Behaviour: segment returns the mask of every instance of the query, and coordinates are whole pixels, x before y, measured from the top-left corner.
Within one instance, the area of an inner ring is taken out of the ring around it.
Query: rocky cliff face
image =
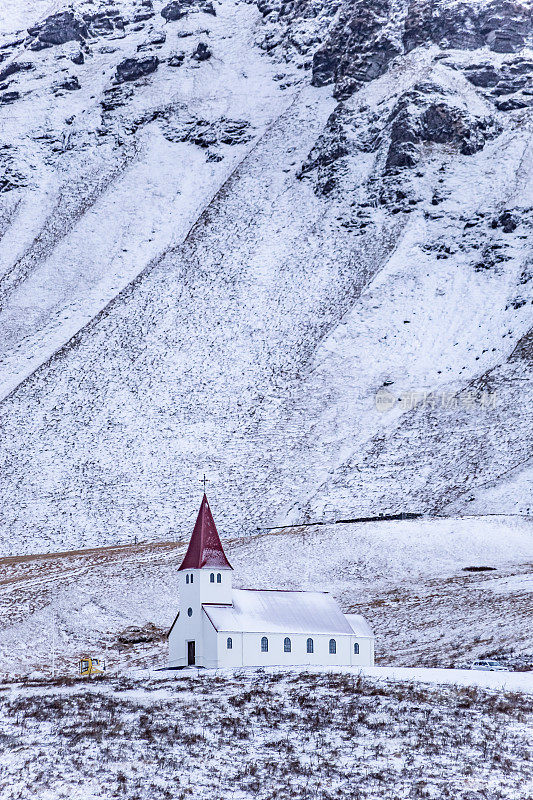
[[[269,24],[281,26],[282,35],[269,34],[264,43],[269,51],[281,45],[286,53],[293,47],[301,54],[312,58],[312,80],[314,85],[334,84],[335,97],[346,98],[365,83],[383,74],[391,60],[416,48],[433,44],[444,50],[475,50],[485,48],[491,52],[508,54],[519,53],[531,42],[533,28],[531,4],[526,2],[507,2],[500,0],[489,2],[449,2],[445,0],[371,0],[323,1],[309,0],[298,3],[267,0],[258,4]],[[305,36],[306,22],[310,22],[311,36]]]
[[[119,0],[112,4],[80,2],[31,17],[31,3],[20,7],[27,26],[4,31],[0,45],[0,389],[0,542],[3,551],[51,549],[132,538],[173,536],[192,508],[199,474],[210,473],[222,530],[234,532],[271,523],[403,510],[526,511],[531,442],[529,419],[533,199],[531,122],[533,64],[530,3],[381,0],[275,2]]]

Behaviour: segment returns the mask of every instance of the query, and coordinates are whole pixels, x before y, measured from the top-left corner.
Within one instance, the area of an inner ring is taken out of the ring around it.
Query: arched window
[[[354,654],[358,655],[360,651],[358,643],[354,643]]]
[[[189,607],[187,612],[189,617],[191,617],[193,613],[193,609],[190,607]]]
[[[336,640],[334,639],[330,639],[329,642],[329,653],[332,654],[336,654]]]
[[[232,639],[233,638],[229,637],[227,639],[227,649],[230,650],[232,649]]]
[[[186,577],[186,584],[189,584],[189,574],[187,574]]]
[[[313,653],[314,651],[314,647],[313,640],[312,638],[308,638],[307,641],[307,653]]]
[[[190,576],[190,582],[192,585],[194,576],[192,573]]]
[[[266,637],[262,637],[261,642],[261,652],[268,652],[268,638]]]
[[[288,637],[287,636],[284,640],[284,652],[290,653],[291,651],[291,639]]]
[[[217,583],[221,583],[221,574],[219,573],[217,573]]]
[[[210,582],[213,583],[215,582],[215,577],[214,573],[211,573],[210,576]]]

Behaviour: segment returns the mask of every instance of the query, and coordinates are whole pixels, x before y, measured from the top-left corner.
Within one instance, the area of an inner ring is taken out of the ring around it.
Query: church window
[[[262,637],[261,642],[261,652],[268,652],[268,638],[266,637]]]
[[[227,649],[230,650],[232,649],[232,639],[233,638],[229,637],[227,639]]]
[[[354,643],[354,654],[358,655],[360,651],[359,649],[359,645],[358,643]]]
[[[193,613],[193,611],[191,607],[189,607],[187,612],[189,617],[191,617]]]
[[[215,577],[214,573],[211,573],[210,576],[210,582],[213,583],[215,582]]]
[[[336,654],[336,640],[334,639],[330,639],[329,642],[329,653],[332,654]]]
[[[291,651],[291,639],[288,637],[287,636],[284,640],[284,652],[290,653]]]
[[[192,573],[190,576],[190,581],[191,585],[193,583],[193,579],[194,575]]]
[[[313,653],[314,651],[314,645],[313,640],[312,638],[308,638],[307,641],[307,653]]]
[[[189,584],[189,576],[187,573],[186,578],[186,584]]]
[[[221,583],[221,575],[219,572],[217,575],[217,583]]]

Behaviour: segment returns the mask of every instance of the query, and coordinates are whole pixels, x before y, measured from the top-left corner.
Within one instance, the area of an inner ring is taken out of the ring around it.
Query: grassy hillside
[[[345,612],[354,611],[366,615],[375,631],[377,663],[410,666],[462,666],[477,657],[493,655],[519,669],[533,664],[533,642],[530,621],[532,590],[533,541],[530,522],[509,517],[367,523],[292,529],[227,542],[226,550],[234,571],[235,587],[294,588],[331,591]],[[142,545],[65,554],[0,560],[0,656],[4,675],[51,674],[50,652],[55,638],[56,666],[60,674],[73,675],[83,652],[106,653],[112,672],[166,664],[167,652],[165,635],[178,609],[177,572],[192,525],[176,544]],[[466,567],[491,567],[490,571],[464,571]]]

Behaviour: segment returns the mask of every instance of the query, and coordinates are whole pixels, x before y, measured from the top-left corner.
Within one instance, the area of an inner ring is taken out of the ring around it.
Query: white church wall
[[[209,604],[232,604],[232,571],[227,569],[205,569],[183,570],[179,575],[180,608],[202,603]],[[217,581],[220,575],[220,582]]]
[[[169,667],[186,666],[186,654],[184,642],[183,627],[181,623],[181,614],[171,631],[168,638],[169,650]]]
[[[216,632],[204,612],[200,619],[180,625],[178,621],[169,638],[169,662],[171,666],[187,666],[187,641],[192,640],[196,641],[196,665],[212,668],[219,667],[260,666],[337,665],[372,666],[374,662],[374,640],[370,638],[342,635],[331,636],[326,634],[308,636],[307,634],[287,634],[291,640],[291,652],[284,652],[285,634],[259,633]],[[261,652],[261,640],[264,635],[268,640],[268,652]],[[313,654],[307,653],[307,638],[313,638]],[[336,641],[336,654],[329,653],[330,638]],[[359,654],[354,653],[354,643],[359,644]],[[228,636],[232,641],[231,649],[226,648]]]
[[[195,664],[202,666],[217,666],[217,640],[216,633],[202,609],[202,603],[231,603],[232,583],[232,570],[193,569],[179,572],[180,614],[169,636],[169,666],[186,666],[188,662],[187,641],[195,641]],[[220,574],[220,583],[216,580]],[[213,581],[210,580],[213,573]]]
[[[368,637],[361,637],[353,636],[351,646],[351,664],[357,666],[374,666],[374,638]],[[356,642],[359,646],[359,653],[355,655],[353,646]]]
[[[180,615],[169,636],[169,667],[188,666],[188,641],[195,641],[195,666],[215,667],[218,665],[217,634],[204,611],[199,607],[188,606],[185,610],[181,609]],[[193,613],[190,618],[187,614],[187,608],[192,608]]]
[[[201,602],[207,604],[232,604],[232,571],[228,569],[213,569],[205,568],[200,570],[195,570],[195,579],[197,574],[200,588],[201,598]],[[220,582],[217,581],[220,575]],[[213,575],[213,580],[210,579]]]
[[[373,665],[373,643],[372,639],[343,634],[334,635],[326,634],[311,635],[299,633],[295,634],[286,633],[246,633],[242,634],[243,666],[306,665]],[[264,636],[268,639],[268,652],[261,652],[261,641]],[[291,641],[291,652],[284,652],[284,641],[287,636]],[[336,646],[336,653],[329,653],[329,646],[331,638],[335,640]],[[313,653],[307,653],[307,638],[313,639]],[[356,641],[359,645],[359,654],[354,654],[353,646]],[[222,639],[230,634],[219,634]]]
[[[180,614],[169,636],[169,662],[171,666],[186,666],[188,662],[187,641],[195,641],[195,656],[196,664],[200,663],[202,658],[204,631],[203,620],[204,614],[200,600],[200,585],[195,585],[195,581],[186,585],[184,579],[180,583]]]
[[[243,666],[243,634],[238,632],[219,632],[217,638],[217,646],[218,666],[228,668]],[[227,644],[228,637],[231,639],[231,649],[228,649]]]
[[[202,618],[202,635],[197,663],[198,666],[202,666],[208,668],[215,668],[219,666],[218,659],[218,635],[207,615],[203,611]]]

